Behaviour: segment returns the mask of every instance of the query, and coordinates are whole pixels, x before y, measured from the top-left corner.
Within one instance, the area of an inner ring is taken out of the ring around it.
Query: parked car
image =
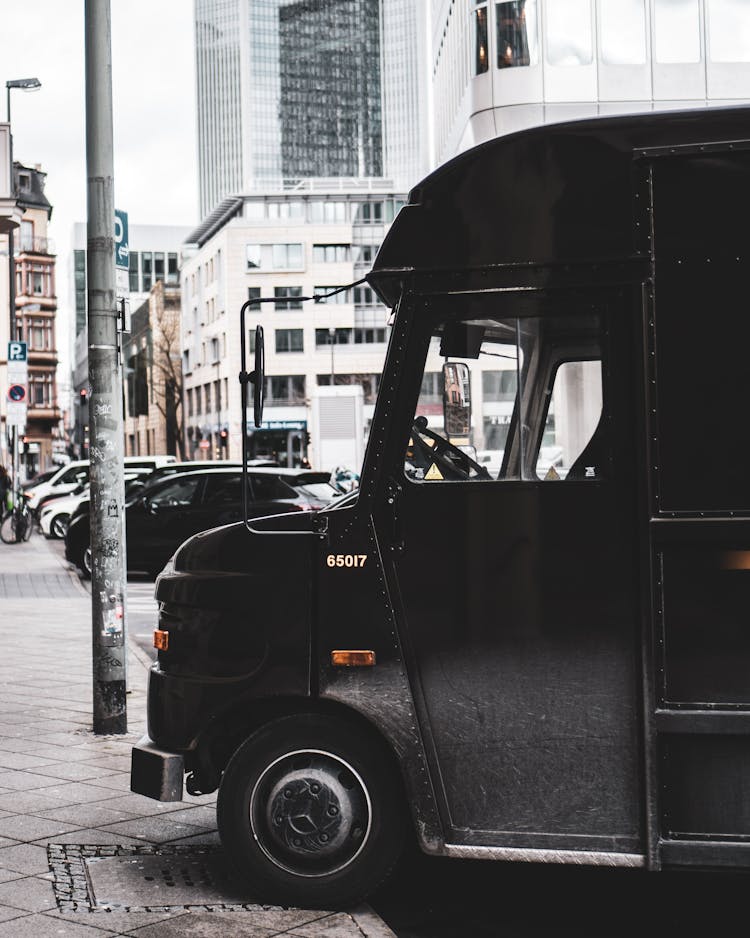
[[[73,491],[78,486],[89,481],[89,460],[78,460],[60,467],[48,480],[25,491],[24,495],[32,512],[36,515],[42,499],[51,494],[63,495]],[[166,464],[177,461],[174,456],[134,456],[124,458],[124,469],[147,468],[152,470]]]
[[[137,491],[125,504],[127,570],[145,572],[155,577],[180,545],[191,536],[202,531],[242,520],[242,467],[205,469],[175,474]],[[248,511],[250,517],[261,517],[292,511],[309,511],[325,507],[339,495],[329,481],[329,473],[298,469],[259,467],[249,471]],[[84,576],[90,576],[91,566],[89,513],[79,507],[69,524],[65,539],[67,560],[76,565]]]
[[[64,538],[71,518],[82,503],[88,512],[90,484],[87,482],[79,486],[71,492],[63,495],[48,495],[40,502],[38,510],[40,528],[45,537],[59,539]],[[149,469],[137,469],[132,471],[125,471],[125,496],[127,501],[129,495],[142,485],[144,480],[149,474]]]
[[[31,479],[25,481],[20,484],[20,488],[24,491],[29,490],[47,481],[60,470],[60,466],[57,465],[41,473],[38,473]]]

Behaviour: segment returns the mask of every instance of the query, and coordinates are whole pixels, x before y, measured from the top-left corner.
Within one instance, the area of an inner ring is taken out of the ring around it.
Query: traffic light
[[[220,446],[223,448],[226,448],[228,444],[228,433],[227,429],[221,429],[219,433]]]

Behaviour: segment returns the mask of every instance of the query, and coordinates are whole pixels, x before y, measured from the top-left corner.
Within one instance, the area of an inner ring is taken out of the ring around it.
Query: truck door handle
[[[389,479],[386,488],[386,501],[388,506],[391,519],[391,551],[400,556],[405,550],[405,545],[401,525],[399,509],[399,499],[402,493],[402,488],[400,484],[393,479]]]

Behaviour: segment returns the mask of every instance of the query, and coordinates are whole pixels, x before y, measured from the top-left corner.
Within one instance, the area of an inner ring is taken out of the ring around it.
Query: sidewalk
[[[128,657],[128,735],[101,737],[91,733],[91,631],[90,596],[75,574],[37,532],[27,544],[0,545],[0,898],[0,938],[92,938],[121,935],[155,938],[214,936],[225,938],[324,938],[396,938],[369,906],[343,913],[254,906],[250,897],[233,895],[227,881],[215,821],[215,796],[195,798],[186,794],[184,802],[161,804],[129,791],[130,746],[145,732],[145,694],[148,660],[133,644]]]

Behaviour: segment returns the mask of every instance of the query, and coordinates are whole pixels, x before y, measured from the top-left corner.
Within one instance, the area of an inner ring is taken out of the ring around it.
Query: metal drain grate
[[[231,883],[220,851],[214,847],[161,846],[100,846],[52,845],[48,847],[49,864],[54,876],[54,886],[58,907],[65,911],[156,911],[191,908],[208,908],[225,911],[254,907],[251,897],[239,895]]]
[[[99,913],[128,912],[170,912],[186,910],[194,912],[243,912],[246,925],[271,938],[290,934],[311,935],[335,934],[341,938],[397,938],[373,910],[365,905],[339,912],[270,906],[254,903],[247,897],[238,897],[230,884],[221,849],[209,846],[165,845],[118,846],[49,844],[48,857],[57,905],[61,912]]]
[[[250,897],[238,895],[229,882],[219,855],[207,856],[124,856],[108,858],[91,858],[86,863],[94,906],[98,908],[114,909],[132,903],[142,906],[169,906],[241,904]]]

